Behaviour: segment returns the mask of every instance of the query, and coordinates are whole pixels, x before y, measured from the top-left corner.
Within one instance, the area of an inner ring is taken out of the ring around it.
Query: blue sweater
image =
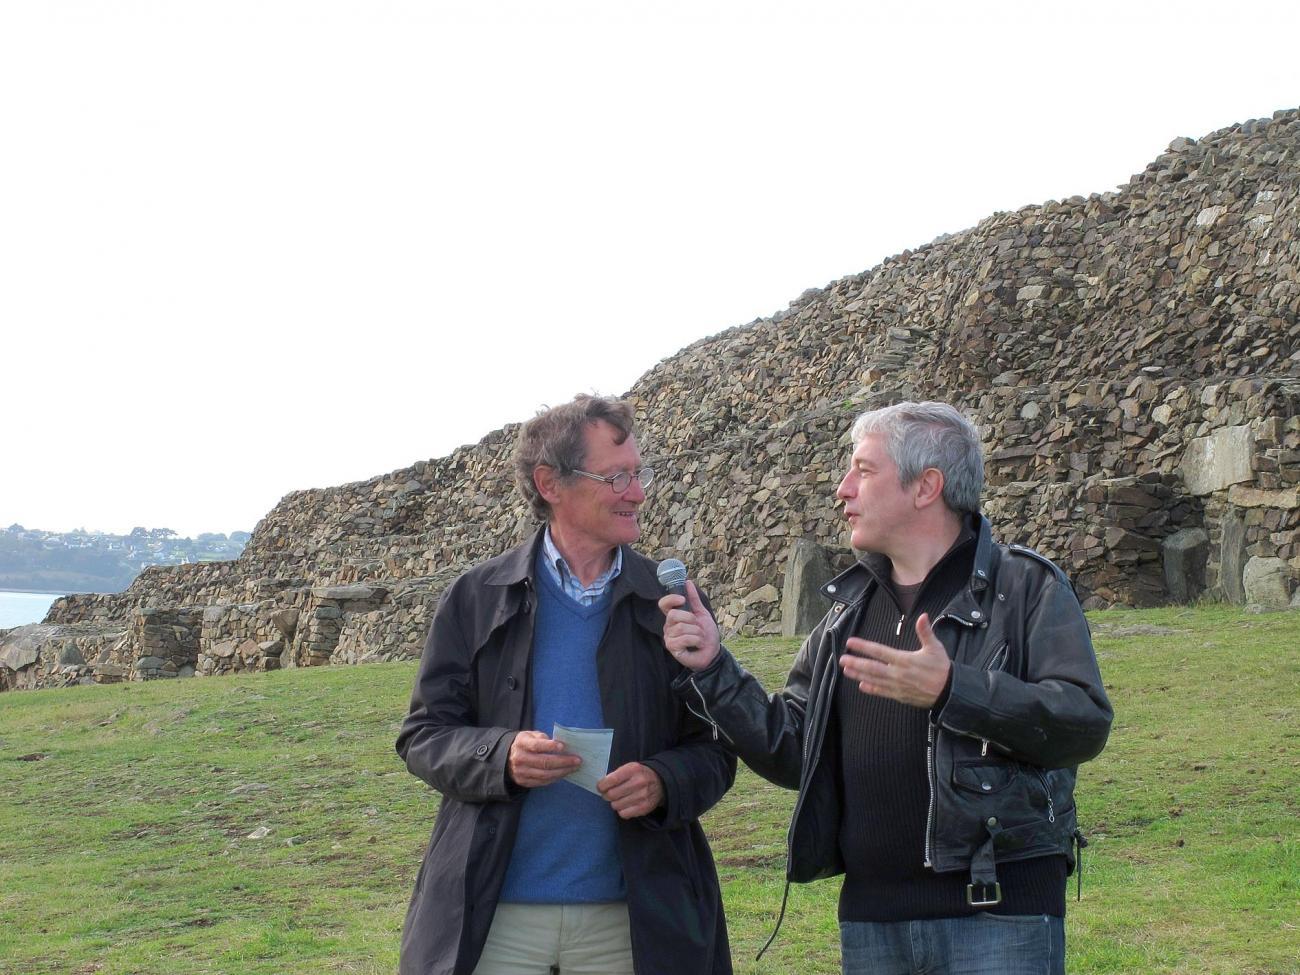
[[[545,787],[531,789],[525,796],[518,829],[500,900],[507,903],[594,903],[625,900],[626,892],[618,849],[618,818],[607,801],[562,779]],[[582,606],[565,594],[542,564],[536,571],[539,598],[532,651],[532,696],[535,728],[551,736],[555,723],[581,728],[605,728],[597,677],[597,649],[609,619],[611,604],[609,592],[593,606]]]

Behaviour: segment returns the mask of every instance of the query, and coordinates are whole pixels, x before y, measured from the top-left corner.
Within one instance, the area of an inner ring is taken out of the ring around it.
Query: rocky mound
[[[966,409],[984,433],[989,459],[985,509],[1003,538],[1034,546],[1066,567],[1088,606],[1210,597],[1285,606],[1300,566],[1296,529],[1300,512],[1300,112],[1293,110],[1175,143],[1122,189],[993,215],[977,225],[800,296],[786,311],[695,343],[647,372],[627,395],[637,404],[646,453],[663,473],[647,506],[645,551],[682,557],[713,596],[723,626],[743,632],[776,632],[794,542],[821,546],[831,565],[844,559],[844,534],[832,495],[847,458],[846,429],[860,410],[904,398],[944,398]],[[20,670],[0,664],[0,685],[22,686],[379,659],[418,654],[439,591],[463,568],[510,545],[533,527],[504,477],[515,429],[509,426],[451,454],[363,482],[290,494],[261,521],[240,560],[147,570],[125,594],[60,599],[45,622],[94,629],[100,650],[82,665],[40,652]]]

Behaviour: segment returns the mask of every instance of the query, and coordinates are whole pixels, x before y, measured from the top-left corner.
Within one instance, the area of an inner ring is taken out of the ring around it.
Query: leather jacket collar
[[[955,617],[968,626],[977,626],[985,617],[985,611],[981,607],[981,597],[996,579],[998,552],[992,540],[990,523],[980,513],[973,513],[968,516],[968,523],[976,538],[976,549],[969,582],[945,609],[943,615]],[[847,608],[860,602],[888,571],[888,560],[883,556],[868,552],[862,559],[824,585],[820,590],[826,598]]]

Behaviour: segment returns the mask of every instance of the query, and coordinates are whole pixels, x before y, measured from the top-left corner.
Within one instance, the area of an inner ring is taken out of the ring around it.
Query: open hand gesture
[[[876,642],[853,637],[846,641],[847,652],[840,657],[840,664],[846,676],[859,682],[859,688],[862,692],[889,698],[911,706],[929,708],[936,702],[946,685],[951,664],[946,649],[934,634],[928,614],[922,613],[914,626],[921,645],[916,651],[897,650]]]

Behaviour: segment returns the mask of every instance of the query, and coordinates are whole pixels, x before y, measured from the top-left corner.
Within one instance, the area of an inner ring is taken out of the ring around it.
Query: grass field
[[[392,748],[415,668],[406,664],[288,671],[271,674],[0,695],[0,971],[6,974],[392,973],[404,909],[438,799],[406,772]],[[1086,851],[1083,901],[1068,906],[1070,972],[1297,975],[1300,963],[1300,614],[1247,615],[1234,608],[1207,608],[1095,613],[1091,618],[1117,719],[1107,752],[1080,771],[1080,821],[1093,843]],[[781,937],[760,963],[752,960],[773,925],[781,901],[785,827],[793,796],[742,772],[734,790],[705,821],[719,863],[738,972],[838,972],[837,881],[793,888]],[[789,640],[738,642],[734,652],[772,687],[778,686],[796,646]]]

